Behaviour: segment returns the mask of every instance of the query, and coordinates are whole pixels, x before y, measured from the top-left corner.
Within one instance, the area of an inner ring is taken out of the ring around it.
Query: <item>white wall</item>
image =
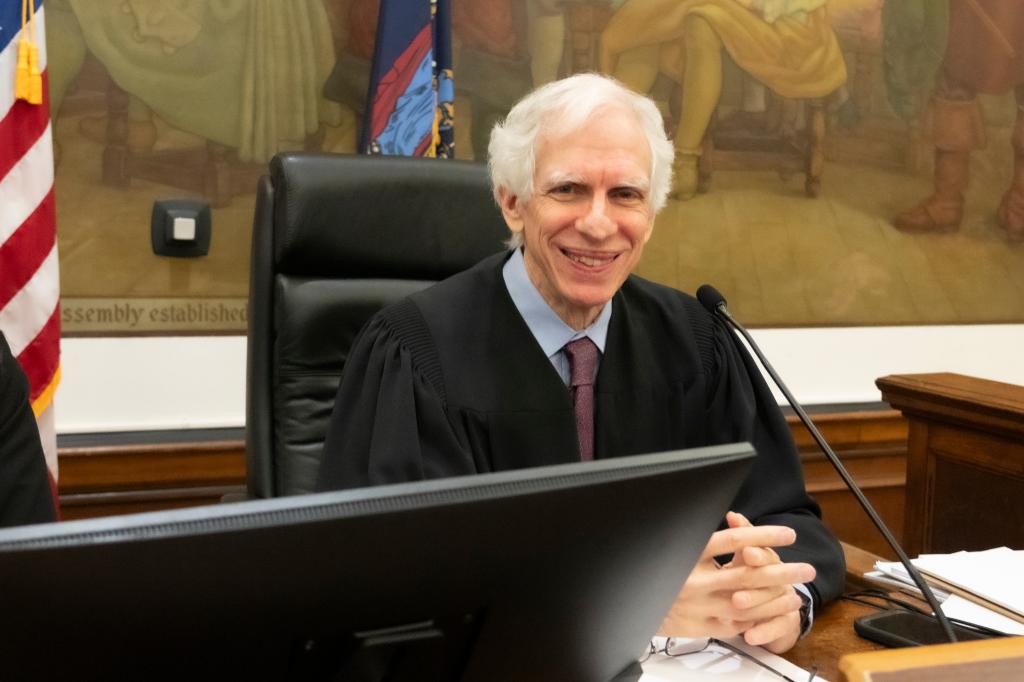
[[[61,353],[62,380],[55,397],[57,433],[74,433],[197,428],[235,427],[244,425],[246,339],[238,336],[203,337],[70,338],[62,340]]]
[[[135,338],[71,338],[62,341],[62,383],[57,394],[56,411],[58,433],[72,433],[244,426],[245,337],[139,337]],[[754,336],[798,400],[808,405],[880,401],[874,380],[887,374],[940,371],[950,371],[1024,385],[1024,325],[984,325],[980,326],[877,327],[810,329],[765,329],[753,331]]]
[[[882,327],[756,330],[752,333],[765,354],[799,401],[808,405],[879,401],[882,397],[874,384],[875,379],[890,374],[948,371],[1015,384],[1024,384],[1024,325],[980,325],[974,326]]]

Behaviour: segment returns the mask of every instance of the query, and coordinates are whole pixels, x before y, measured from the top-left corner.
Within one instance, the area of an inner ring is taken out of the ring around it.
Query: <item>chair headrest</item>
[[[295,275],[423,279],[438,280],[467,268],[487,256],[500,250],[508,232],[491,192],[485,164],[433,159],[291,153],[274,156],[270,168],[274,197],[274,255],[277,272]]]

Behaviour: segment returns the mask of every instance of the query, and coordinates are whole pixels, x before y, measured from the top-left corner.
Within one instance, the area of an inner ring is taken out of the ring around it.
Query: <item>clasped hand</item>
[[[772,548],[786,546],[796,541],[795,531],[785,526],[754,526],[741,514],[730,512],[726,517],[729,528],[714,533],[663,622],[659,634],[678,637],[708,637],[727,638],[742,634],[747,644],[763,646],[774,653],[781,653],[794,646],[800,634],[800,608],[803,601],[792,585],[810,582],[815,576],[815,567],[806,563],[784,563]],[[732,554],[733,560],[721,567],[713,557]]]

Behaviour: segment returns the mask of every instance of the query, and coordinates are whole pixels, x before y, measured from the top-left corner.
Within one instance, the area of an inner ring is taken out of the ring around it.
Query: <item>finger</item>
[[[734,610],[730,617],[736,620],[741,620],[759,622],[772,619],[790,613],[796,613],[798,617],[802,601],[791,586],[781,590],[749,591],[734,594],[732,602]],[[747,598],[751,598],[750,606],[739,605],[747,602]]]
[[[737,611],[743,611],[755,608],[786,595],[794,593],[791,585],[782,585],[763,588],[746,590],[739,590],[732,593],[729,599],[731,607]],[[753,617],[742,616],[749,619]],[[796,607],[799,608],[800,604],[799,602]]]
[[[756,624],[753,622],[714,617],[709,619],[706,625],[708,633],[704,636],[724,639],[734,637],[743,633]]]
[[[703,557],[697,562],[687,578],[686,585],[692,584],[697,585],[704,584],[702,581],[718,572],[722,567],[714,558],[715,557]]]
[[[745,516],[737,512],[730,511],[726,515],[726,521],[729,528],[752,527],[752,524],[747,520]],[[728,566],[739,566],[746,565],[740,550],[733,555],[733,559],[729,562]]]
[[[712,587],[713,577],[721,571],[708,562],[702,564],[689,575],[669,609],[666,619],[679,621],[702,620],[717,616],[732,609],[731,602],[732,592],[715,591]]]
[[[713,637],[721,639],[727,639],[742,634],[752,623],[735,623],[731,621],[726,623],[713,616],[703,620],[695,621],[691,620],[685,623],[681,623],[666,619],[657,631],[657,635],[663,637]]]
[[[744,547],[752,546],[765,547],[775,547],[791,545],[796,539],[796,533],[790,528],[783,526],[751,526],[733,528],[717,531],[711,536],[702,556],[709,557],[735,553]]]
[[[712,637],[725,638],[734,637],[755,624],[749,621],[737,621],[720,618],[716,615],[708,614],[699,615],[690,610],[685,613],[670,610],[656,633],[660,636],[677,637]]]
[[[715,568],[705,570],[695,570],[690,573],[676,599],[689,603],[696,601],[700,603],[714,599],[714,604],[705,610],[710,615],[717,613],[716,609],[723,604],[728,606],[733,589],[728,592],[720,592],[716,590],[715,575],[720,571]]]
[[[774,550],[769,547],[745,547],[736,556],[741,558],[742,563],[745,565],[758,567],[773,564],[781,563],[780,557]]]
[[[749,644],[755,646],[772,645],[772,651],[783,651],[789,648],[795,643],[799,636],[800,619],[798,614],[788,613],[756,624],[744,632],[744,640]]]
[[[727,523],[730,528],[745,527],[752,527],[753,525],[744,515],[738,512],[731,511],[727,513],[726,518]]]
[[[744,566],[720,570],[706,576],[706,586],[709,590],[730,592],[812,582],[816,574],[814,567],[806,563],[781,563],[758,567]]]

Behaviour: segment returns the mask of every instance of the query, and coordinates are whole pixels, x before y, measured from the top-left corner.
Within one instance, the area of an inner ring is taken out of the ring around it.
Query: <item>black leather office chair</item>
[[[246,434],[249,497],[270,497],[312,492],[322,454],[323,442],[341,373],[353,339],[368,318],[380,308],[459,271],[502,249],[502,241],[509,235],[491,194],[485,165],[458,161],[295,153],[278,155],[270,163],[270,175],[260,180],[254,218],[248,327]]]

